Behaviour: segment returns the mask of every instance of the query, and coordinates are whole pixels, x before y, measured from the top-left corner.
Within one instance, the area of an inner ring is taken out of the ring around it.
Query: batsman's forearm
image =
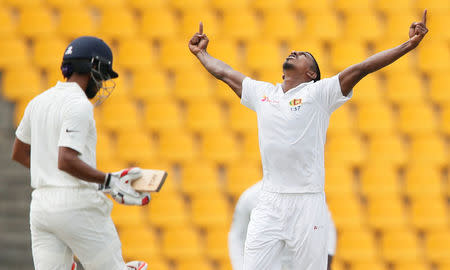
[[[396,47],[383,51],[371,56],[361,63],[363,73],[367,75],[380,69],[391,64],[410,51],[416,47],[411,45],[409,41],[408,41]]]
[[[199,60],[206,70],[215,77],[220,80],[223,80],[228,70],[229,71],[233,69],[229,66],[229,65],[222,61],[213,57],[203,50],[196,55]]]
[[[105,180],[106,174],[92,167],[80,159],[78,156],[70,154],[62,154],[60,150],[60,155],[58,161],[58,168],[63,171],[77,178],[88,182],[92,182],[96,183],[103,184]]]

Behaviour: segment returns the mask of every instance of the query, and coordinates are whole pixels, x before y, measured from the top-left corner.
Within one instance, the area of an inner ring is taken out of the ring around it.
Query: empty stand
[[[194,224],[200,227],[207,228],[222,226],[226,224],[230,224],[231,220],[231,211],[229,203],[225,197],[220,193],[213,193],[212,192],[205,194],[198,194],[192,197],[191,205],[192,209],[191,217]]]
[[[51,10],[43,6],[36,6],[34,7],[30,6],[26,6],[21,10],[20,14],[20,18],[18,26],[18,32],[23,35],[29,38],[48,37],[54,33],[56,26]]]
[[[90,9],[83,6],[71,7],[64,6],[59,13],[60,17],[59,23],[57,28],[57,32],[63,37],[71,39],[84,35],[94,35],[98,26],[98,25],[94,23],[94,17]],[[69,1],[64,1],[65,4]],[[70,1],[71,3],[76,1]]]
[[[411,201],[411,223],[415,228],[423,230],[433,231],[447,229],[449,225],[448,214],[448,205],[445,200],[441,197],[418,197]]]
[[[220,193],[222,189],[219,177],[219,172],[215,165],[209,162],[193,161],[184,165],[182,171],[182,177],[181,188],[183,192],[189,194],[189,195],[200,196],[203,194],[211,193]]]
[[[255,183],[262,179],[262,170],[260,164],[253,162],[237,162],[229,164],[226,168],[227,170],[226,178],[226,189],[229,194],[235,197],[240,196],[244,191]]]
[[[388,165],[396,167],[403,167],[406,163],[408,159],[408,155],[406,143],[402,137],[396,134],[382,134],[380,135],[372,135],[369,140],[368,147],[368,155],[367,159],[370,164],[379,164]]]
[[[399,188],[398,174],[395,168],[389,165],[383,164],[382,165],[376,164],[372,164],[364,167],[361,171],[360,182],[361,180],[361,192],[365,195],[369,197],[386,196],[394,196],[399,194],[400,186]]]
[[[186,117],[186,124],[189,129],[194,132],[209,132],[214,131],[221,130],[225,128],[225,120],[223,111],[220,104],[214,100],[206,99],[204,100],[198,100],[192,101],[187,104]]]
[[[344,230],[339,233],[337,243],[337,256],[346,261],[358,262],[369,261],[374,261],[377,255],[377,252],[375,242],[375,238],[372,232],[362,229],[353,230]]]
[[[388,230],[383,233],[381,240],[381,249],[383,258],[389,262],[395,262],[393,263],[402,262],[415,261],[420,259],[421,250],[419,248],[419,243],[418,238],[415,232],[411,230]]]
[[[443,194],[444,189],[442,183],[441,175],[440,171],[436,168],[431,166],[412,166],[407,169],[405,176],[405,184],[404,188],[407,195],[413,198],[425,196],[426,197],[438,197]]]
[[[167,100],[158,100],[146,103],[145,115],[145,119],[144,123],[147,128],[155,132],[159,133],[172,130],[178,130],[184,127],[182,112],[178,104],[175,99],[169,99]],[[153,89],[143,89],[143,91],[151,92]],[[147,92],[142,94],[148,94]]]
[[[189,259],[200,258],[204,253],[204,248],[201,241],[200,237],[198,233],[195,229],[190,226],[185,226],[183,227],[177,227],[165,229],[163,233],[162,247],[162,251],[165,256],[170,259]]]
[[[159,227],[166,228],[178,227],[189,223],[189,214],[187,211],[186,203],[183,197],[179,194],[175,192],[166,191],[164,186],[162,192],[153,197],[152,200],[147,209],[148,215],[148,221],[152,224]],[[167,178],[168,182],[174,180]]]
[[[151,67],[155,60],[152,54],[152,50],[151,43],[146,40],[141,39],[137,38],[128,38],[126,39],[121,39],[119,43],[117,58],[116,64],[121,67],[127,69],[135,71],[148,71]]]
[[[124,39],[129,38],[135,35],[137,31],[137,23],[135,17],[131,11],[123,7],[118,6],[116,7],[110,7],[102,9],[101,16],[101,21],[99,25],[98,31],[101,37],[112,39]]]

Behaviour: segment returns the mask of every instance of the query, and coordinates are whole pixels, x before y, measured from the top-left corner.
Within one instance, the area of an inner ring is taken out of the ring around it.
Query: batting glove
[[[131,205],[145,205],[149,203],[150,199],[150,195],[147,193],[141,193],[136,191],[131,185],[132,182],[138,179],[142,176],[142,172],[140,168],[134,167],[136,168],[125,169],[121,171],[113,173],[108,173],[105,178],[105,181],[103,185],[103,192],[109,192],[114,200],[122,204]]]
[[[129,270],[146,270],[148,266],[149,265],[145,262],[139,261],[134,261],[126,263],[126,267],[127,266]]]

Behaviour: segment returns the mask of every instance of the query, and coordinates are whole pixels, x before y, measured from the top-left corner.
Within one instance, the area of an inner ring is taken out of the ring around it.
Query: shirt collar
[[[296,92],[308,85],[312,84],[315,82],[312,80],[308,82],[301,83],[298,85],[292,88],[286,92],[283,92],[282,85],[281,83],[277,83],[277,86],[282,95],[288,95],[294,92]]]

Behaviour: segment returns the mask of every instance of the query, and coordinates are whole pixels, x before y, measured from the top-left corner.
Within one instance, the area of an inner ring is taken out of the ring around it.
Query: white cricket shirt
[[[88,99],[84,92],[77,83],[71,82],[58,82],[55,86],[35,97],[27,106],[23,117],[16,132],[16,137],[23,142],[31,145],[30,171],[31,173],[31,185],[33,188],[52,187],[90,187],[95,189],[99,186],[94,183],[90,183],[74,177],[58,169],[58,152],[60,146],[68,147],[77,151],[81,160],[82,160],[92,167],[96,168],[96,132],[95,121],[93,115],[93,106]]]
[[[257,113],[259,141],[263,170],[263,189],[270,192],[287,193],[312,193],[324,191],[324,148],[329,120],[331,113],[349,99],[353,93],[346,97],[342,95],[338,75],[315,82],[303,83],[284,93],[280,84],[274,85],[270,83],[245,78],[242,85],[242,92],[241,103]]]

